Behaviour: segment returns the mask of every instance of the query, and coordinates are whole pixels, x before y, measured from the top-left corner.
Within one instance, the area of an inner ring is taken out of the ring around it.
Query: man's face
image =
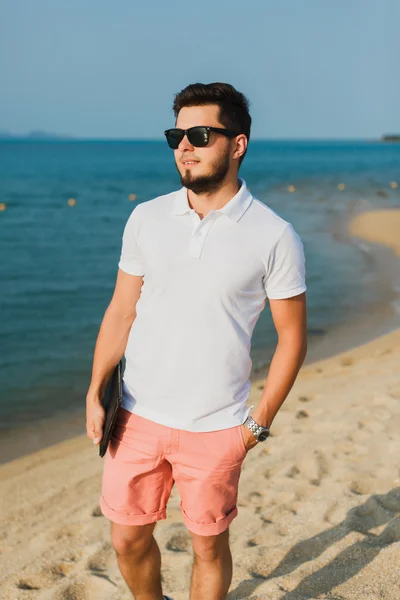
[[[235,140],[211,131],[209,142],[206,147],[193,147],[185,136],[174,153],[176,166],[180,175],[181,185],[197,194],[214,192],[219,189],[232,166],[231,159],[232,150],[235,146]],[[187,129],[194,126],[207,126],[224,127],[218,120],[219,107],[215,105],[204,105],[206,106],[183,107],[179,112],[176,123],[177,128]],[[185,164],[185,161],[195,160],[194,164]]]

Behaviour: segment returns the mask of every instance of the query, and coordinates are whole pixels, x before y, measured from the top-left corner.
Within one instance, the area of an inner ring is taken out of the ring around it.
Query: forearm
[[[100,402],[104,395],[105,390],[114,368],[124,355],[130,330],[136,314],[124,315],[110,303],[104,315],[97,338],[94,352],[91,381],[86,398],[88,402]]]
[[[252,415],[256,422],[266,427],[270,427],[272,422],[291,389],[306,355],[307,351],[306,344],[300,340],[286,339],[278,342],[276,349],[271,362],[267,378],[262,395],[256,408]]]

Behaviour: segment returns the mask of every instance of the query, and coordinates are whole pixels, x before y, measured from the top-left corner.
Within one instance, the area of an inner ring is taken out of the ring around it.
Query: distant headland
[[[51,133],[40,130],[34,130],[30,132],[25,134],[13,134],[7,131],[0,131],[0,140],[60,140],[77,139],[73,136],[66,135]]]
[[[400,142],[400,134],[386,134],[382,136],[382,141],[395,142]]]

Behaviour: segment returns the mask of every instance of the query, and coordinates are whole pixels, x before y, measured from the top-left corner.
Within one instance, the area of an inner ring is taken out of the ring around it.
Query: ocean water
[[[124,225],[135,204],[180,188],[180,183],[172,152],[163,141],[0,141],[0,202],[8,205],[0,214],[0,339],[1,351],[0,428],[8,428],[83,407],[90,378],[94,346],[102,317],[113,292]],[[364,246],[346,236],[345,225],[350,215],[368,208],[400,206],[400,145],[375,142],[258,141],[252,140],[240,171],[252,193],[291,223],[302,238],[306,253],[308,322],[310,343],[324,336],[326,332],[357,315],[366,314],[378,303],[396,301],[396,290],[372,263]],[[269,361],[276,343],[276,335],[270,313],[267,308],[261,315],[254,331],[252,348],[253,370]],[[398,189],[390,187],[391,181],[399,181]],[[75,206],[68,206],[68,198],[76,199]],[[129,194],[136,194],[135,202],[129,201]],[[287,190],[290,185],[296,186],[294,193]],[[337,188],[340,183],[346,184],[342,191]]]

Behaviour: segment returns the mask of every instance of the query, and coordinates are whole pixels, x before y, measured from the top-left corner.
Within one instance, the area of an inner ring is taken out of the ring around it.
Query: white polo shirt
[[[123,380],[123,407],[132,412],[166,426],[192,431],[220,430],[244,423],[251,409],[246,404],[250,389],[251,358],[250,351],[252,332],[267,298],[280,299],[295,296],[305,291],[305,260],[302,241],[291,225],[250,193],[243,178],[239,178],[241,189],[222,209],[210,211],[203,219],[189,206],[186,187],[135,206],[124,228],[119,268],[129,274],[144,276],[141,294],[136,306],[136,316],[130,332],[125,353],[126,365]]]

